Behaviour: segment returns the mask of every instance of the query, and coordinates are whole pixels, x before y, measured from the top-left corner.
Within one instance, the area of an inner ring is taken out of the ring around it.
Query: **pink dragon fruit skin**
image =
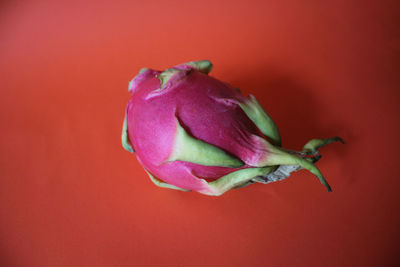
[[[139,161],[156,185],[181,190],[191,190],[210,195],[219,195],[233,188],[237,188],[256,182],[266,183],[286,178],[293,171],[304,168],[315,174],[330,192],[330,187],[313,163],[318,158],[317,149],[324,145],[341,139],[337,137],[326,139],[314,139],[307,143],[302,152],[298,152],[282,149],[279,132],[273,121],[253,96],[243,97],[238,90],[208,75],[212,67],[208,59],[182,64],[163,71],[144,69],[129,83],[129,90],[132,96],[127,106],[122,133],[122,145],[127,151],[135,152]]]

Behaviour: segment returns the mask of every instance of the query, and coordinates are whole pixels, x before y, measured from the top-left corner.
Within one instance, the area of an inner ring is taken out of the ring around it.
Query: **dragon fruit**
[[[211,61],[203,60],[183,64],[161,71],[143,68],[129,84],[129,90],[131,97],[126,109],[122,133],[122,145],[128,151],[136,154],[138,160],[154,183],[161,187],[188,191],[192,190],[203,194],[218,196],[233,188],[240,188],[255,182],[266,183],[282,180],[289,176],[291,172],[303,169],[310,170],[330,192],[331,188],[314,163],[320,158],[318,148],[335,141],[343,141],[338,137],[323,139],[313,139],[304,146],[303,150],[298,152],[282,148],[280,135],[276,125],[254,96],[244,97],[239,90],[208,75],[212,68]]]

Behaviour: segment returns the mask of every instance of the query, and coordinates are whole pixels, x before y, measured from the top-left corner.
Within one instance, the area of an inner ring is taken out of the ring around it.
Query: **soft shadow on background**
[[[277,125],[282,137],[282,146],[289,149],[301,150],[303,145],[308,141],[315,138],[330,138],[334,136],[341,136],[347,144],[335,143],[326,146],[319,151],[322,156],[321,162],[325,160],[335,160],[342,170],[342,178],[347,180],[350,183],[356,180],[359,175],[357,169],[346,163],[353,144],[360,141],[356,138],[351,126],[346,123],[339,117],[335,117],[326,106],[318,101],[313,92],[320,90],[324,90],[324,88],[316,88],[306,83],[307,77],[302,77],[301,79],[294,74],[289,73],[270,65],[265,65],[265,67],[258,66],[244,73],[230,81],[231,85],[241,88],[242,94],[245,95],[251,94],[255,96]],[[328,157],[324,157],[324,150],[330,152]],[[340,103],[337,103],[336,108],[340,108]]]

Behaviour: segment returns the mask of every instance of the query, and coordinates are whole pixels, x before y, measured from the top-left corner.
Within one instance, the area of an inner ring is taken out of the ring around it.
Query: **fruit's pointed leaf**
[[[174,67],[175,68],[186,70],[188,70],[193,69],[205,74],[207,74],[211,71],[213,66],[211,62],[208,60],[202,60],[198,61],[193,61],[181,64]]]
[[[330,193],[332,191],[330,186],[323,176],[319,169],[312,163],[312,161],[287,152],[280,148],[271,146],[269,149],[271,153],[268,157],[267,161],[265,161],[266,166],[281,165],[296,165],[308,170],[317,177],[320,181],[327,189]]]
[[[318,149],[328,144],[339,141],[340,142],[344,145],[344,141],[339,137],[332,137],[334,138],[324,139],[313,139],[306,143],[306,145],[304,146],[302,151],[306,153],[312,154],[316,154],[318,153]]]
[[[209,187],[209,192],[203,192],[207,194],[218,196],[229,190],[233,188],[242,186],[253,179],[257,177],[262,175],[266,175],[274,170],[274,167],[264,167],[260,168],[247,168],[235,171],[224,176],[215,181],[208,183]]]
[[[147,68],[143,68],[139,70],[139,74],[141,74],[146,71],[150,69]]]
[[[184,71],[179,69],[173,68],[169,68],[171,69],[167,69],[163,72],[159,74],[158,78],[160,81],[160,89],[161,89],[169,82],[174,75],[178,73]]]
[[[135,152],[133,148],[129,139],[127,123],[127,115],[125,112],[125,115],[123,123],[121,139],[123,148],[129,152],[133,153]]]
[[[138,73],[129,83],[128,87],[128,91],[132,93],[141,82],[145,80],[148,73],[144,73],[147,72],[151,72],[151,70],[147,68],[142,68]]]
[[[188,65],[202,73],[207,74],[211,72],[213,66],[211,62],[208,60],[202,60],[198,61],[194,61],[186,63],[184,64],[187,65]]]
[[[277,146],[281,146],[281,139],[279,131],[272,119],[263,108],[256,99],[253,95],[250,95],[249,99],[239,103],[240,106],[246,114],[260,130],[264,135],[270,139],[271,143]]]
[[[149,171],[145,170],[152,182],[157,186],[165,188],[173,189],[183,191],[191,191],[189,190],[183,189],[173,185],[166,183],[162,181],[161,181],[152,175]]]
[[[237,168],[243,165],[243,162],[235,157],[230,155],[223,150],[215,146],[195,138],[188,134],[184,128],[181,125],[178,119],[176,117],[176,134],[172,151],[170,156],[167,161],[185,161],[207,166],[216,166]]]
[[[186,70],[174,68],[170,68],[172,69],[168,69],[163,72],[156,74],[156,76],[160,81],[160,87],[157,89],[150,92],[145,98],[147,100],[151,99],[155,97],[159,97],[169,92],[175,88],[186,77],[190,72]]]

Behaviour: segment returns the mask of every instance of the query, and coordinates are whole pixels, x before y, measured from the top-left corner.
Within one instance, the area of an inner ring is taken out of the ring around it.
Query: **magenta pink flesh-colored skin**
[[[147,171],[163,181],[181,188],[203,192],[209,192],[209,188],[203,179],[211,181],[239,169],[257,166],[268,155],[257,128],[240,107],[237,103],[249,100],[242,96],[232,87],[209,76],[184,66],[177,66],[185,70],[173,76],[160,91],[160,80],[156,77],[162,72],[151,70],[147,70],[137,76],[130,87],[132,96],[127,107],[127,121],[129,138],[139,160]],[[220,148],[243,161],[244,165],[239,168],[233,168],[213,166],[204,166],[188,162],[178,161],[166,162],[171,154],[177,131],[177,119],[180,124],[191,136]]]

